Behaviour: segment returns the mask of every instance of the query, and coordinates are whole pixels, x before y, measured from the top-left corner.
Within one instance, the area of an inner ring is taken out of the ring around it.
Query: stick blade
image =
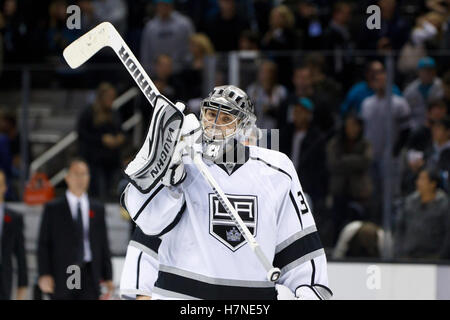
[[[106,46],[111,46],[111,30],[115,30],[112,24],[108,22],[103,22],[98,25],[73,42],[63,50],[63,55],[69,66],[74,70],[82,65],[100,50]]]

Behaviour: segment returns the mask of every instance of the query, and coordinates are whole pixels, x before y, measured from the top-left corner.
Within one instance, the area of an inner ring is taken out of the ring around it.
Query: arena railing
[[[50,148],[31,162],[30,167],[30,173],[33,174],[34,173],[57,155],[61,153],[78,140],[78,133],[74,130],[73,130],[57,143]],[[139,94],[139,90],[135,87],[129,89],[113,101],[113,110],[118,110],[125,104],[134,98]],[[138,112],[122,124],[122,130],[127,131],[141,121],[141,116]],[[56,185],[64,179],[66,168],[64,168],[52,177],[50,179],[52,185]]]

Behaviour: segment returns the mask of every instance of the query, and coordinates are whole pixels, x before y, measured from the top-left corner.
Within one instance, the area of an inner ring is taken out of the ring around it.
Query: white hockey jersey
[[[153,299],[276,299],[275,285],[266,279],[266,272],[220,203],[209,185],[188,157],[183,157],[187,177],[179,186],[167,188],[161,184],[145,195],[130,183],[121,197],[121,203],[145,234],[160,237],[162,241],[158,251],[159,269],[153,292]],[[252,146],[246,148],[244,163],[235,165],[232,170],[224,166],[205,161],[209,170],[221,187],[273,265],[281,269],[282,275],[278,282],[294,292],[301,286],[309,286],[319,299],[329,299],[332,294],[328,286],[326,258],[315,224],[313,216],[305,197],[292,162],[285,154],[275,151]]]
[[[122,271],[120,283],[120,298],[126,300],[135,300],[137,295],[152,296],[153,287],[158,275],[159,262],[158,261],[158,251],[161,241],[159,238],[145,235],[139,227],[136,227],[128,245],[126,256]]]

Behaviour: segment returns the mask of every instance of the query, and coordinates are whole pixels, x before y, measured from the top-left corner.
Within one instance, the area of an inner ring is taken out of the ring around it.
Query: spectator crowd
[[[303,0],[294,1],[256,0],[216,0],[206,1],[184,0],[121,0],[37,1],[2,0],[0,10],[0,35],[3,44],[0,54],[0,83],[7,85],[14,83],[11,65],[41,63],[62,67],[61,52],[69,43],[101,21],[112,21],[149,73],[161,93],[170,99],[185,101],[193,112],[198,112],[200,99],[204,93],[205,73],[210,57],[222,57],[232,51],[242,52],[241,65],[249,74],[242,74],[240,86],[248,93],[255,105],[260,129],[279,129],[280,150],[288,155],[294,163],[304,190],[309,196],[323,242],[328,248],[337,245],[336,257],[380,257],[385,235],[382,229],[383,195],[386,185],[390,186],[393,208],[394,255],[399,258],[450,259],[450,7],[449,0],[406,1],[396,0],[361,1]],[[102,198],[113,192],[120,178],[121,156],[127,137],[121,130],[119,115],[110,107],[118,92],[115,87],[96,74],[98,90],[95,102],[81,111],[76,127],[80,138],[80,152],[91,168],[91,190],[94,195]],[[20,167],[19,137],[14,116],[3,112],[0,116],[0,167],[9,182]],[[67,30],[65,9],[72,3],[81,7],[82,30]],[[381,29],[366,29],[366,7],[376,3],[381,9]],[[212,79],[213,86],[230,82],[219,60]],[[65,69],[56,75],[62,80],[83,78]],[[107,52],[96,58],[97,63],[115,62]],[[392,57],[394,68],[387,70],[386,56]],[[63,83],[82,87],[83,82],[71,81]],[[247,56],[257,57],[254,63],[245,62]]]

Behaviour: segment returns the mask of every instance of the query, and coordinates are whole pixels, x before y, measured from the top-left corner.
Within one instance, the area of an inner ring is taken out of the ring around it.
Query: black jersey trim
[[[185,277],[175,274],[162,271],[159,271],[155,287],[168,291],[201,299],[214,300],[246,300],[250,298],[257,300],[276,300],[277,294],[275,287],[264,288],[256,287],[245,287],[211,284],[194,279]]]
[[[319,235],[317,231],[310,233],[297,240],[279,252],[275,254],[273,262],[274,266],[282,269],[290,263],[316,251],[323,248]]]
[[[161,243],[161,239],[157,237],[153,236],[146,235],[139,227],[140,226],[136,226],[135,230],[130,240],[134,241],[146,247],[152,251],[153,251],[158,254],[159,247]]]
[[[312,272],[311,279],[311,286],[313,286],[315,282],[315,278],[316,270],[314,259],[311,259]]]
[[[324,300],[323,296],[322,298],[321,295],[313,288],[314,287],[306,284],[304,284],[299,286],[295,289],[295,293],[299,288],[303,287],[307,287],[308,288],[317,296],[318,300]],[[296,298],[300,298],[302,297],[298,297]]]
[[[275,166],[258,157],[254,157],[250,156],[250,159],[257,160],[255,161],[260,161],[262,162],[271,168],[283,173],[286,175],[292,180],[292,176],[288,173],[282,169]]]
[[[315,282],[314,287],[316,287],[316,291],[320,293],[324,298],[325,300],[330,299],[333,295],[333,293],[331,289],[326,286],[321,284],[316,283]],[[329,296],[328,298],[325,294],[325,292],[329,294]],[[325,291],[323,292],[319,292],[318,288],[319,289],[322,289],[319,291]]]
[[[232,151],[228,153],[222,154],[222,158],[219,162],[215,162],[216,165],[223,170],[230,176],[246,163],[250,157],[250,154],[249,147],[243,145],[238,143],[239,142],[234,141],[234,146]],[[234,163],[234,166],[230,173],[225,165],[227,163]],[[232,157],[232,162],[227,162],[228,159],[229,161],[229,157]],[[241,151],[239,150],[244,150],[243,155]],[[232,156],[228,155],[232,153]]]
[[[139,210],[133,218],[134,221],[136,221],[139,216],[143,211],[150,201],[164,188],[164,185],[162,184],[160,184],[157,189],[156,189],[154,193],[152,193],[150,197],[146,200]]]
[[[138,255],[137,268],[136,275],[137,273],[136,280],[136,289],[139,289],[140,270],[140,264],[143,252],[140,252],[139,257]]]
[[[321,300],[328,300],[332,298],[333,294],[333,292],[327,287],[321,284],[307,285],[309,284],[301,284],[303,285],[299,285],[295,290],[294,293],[296,293],[299,288],[303,287],[307,287]]]
[[[230,173],[223,163],[215,163],[218,167],[222,169],[225,173],[227,173],[228,176],[230,176],[244,164],[234,164],[234,166]]]
[[[298,207],[294,197],[291,191],[290,190],[289,194],[291,201],[294,207],[300,222],[301,228],[303,231],[303,225],[301,216],[300,211]]]
[[[122,208],[130,215],[127,206],[126,208],[125,199],[125,194],[126,188],[121,194],[121,195],[119,199],[119,203]]]
[[[180,210],[177,214],[173,221],[165,228],[158,234],[153,236],[154,237],[159,237],[169,232],[170,231],[177,225],[181,218],[186,208],[186,201],[184,201],[182,206]]]

